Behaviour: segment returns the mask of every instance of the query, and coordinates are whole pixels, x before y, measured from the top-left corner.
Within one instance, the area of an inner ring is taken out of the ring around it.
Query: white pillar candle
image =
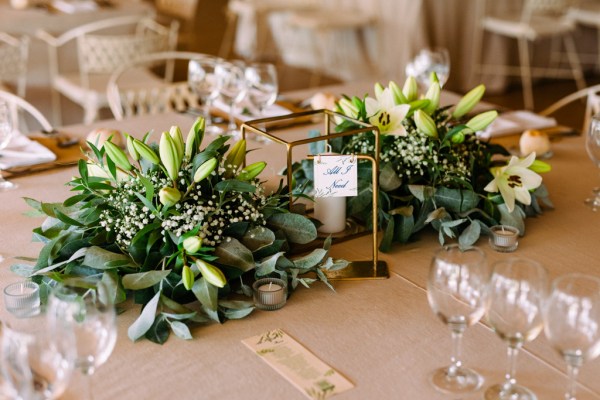
[[[319,232],[328,233],[336,233],[345,230],[346,224],[346,197],[316,197],[314,204],[314,218],[318,220],[323,224],[318,229]]]

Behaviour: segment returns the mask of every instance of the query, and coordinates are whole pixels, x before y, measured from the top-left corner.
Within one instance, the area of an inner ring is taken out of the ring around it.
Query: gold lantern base
[[[372,226],[372,259],[365,261],[351,261],[346,268],[336,271],[324,271],[329,279],[340,280],[385,279],[389,277],[387,265],[384,261],[378,260],[378,187],[380,140],[378,128],[368,124],[328,110],[314,110],[274,117],[254,120],[242,124],[241,129],[242,137],[245,139],[248,132],[265,137],[272,141],[285,147],[286,151],[287,182],[290,189],[290,209],[293,204],[293,196],[291,188],[292,177],[293,151],[295,147],[321,141],[329,142],[334,139],[359,134],[370,131],[375,133],[375,143],[373,155],[361,154],[353,154],[357,159],[372,162],[372,191],[373,195]],[[283,126],[292,126],[298,124],[313,124],[315,117],[324,117],[324,135],[313,137],[305,137],[294,140],[285,137],[285,132],[281,135],[274,135],[272,131],[279,130]],[[336,132],[330,124],[337,119],[351,120],[360,128]],[[321,237],[313,243],[292,249],[296,252],[308,251],[323,239]],[[348,236],[352,237],[361,236],[369,233],[365,230],[356,230]],[[345,240],[347,236],[343,233],[339,235],[333,234],[334,241]],[[309,155],[309,159],[315,155]]]

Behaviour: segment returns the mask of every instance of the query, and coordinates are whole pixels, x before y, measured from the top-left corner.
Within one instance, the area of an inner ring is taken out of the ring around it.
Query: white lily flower
[[[503,167],[497,167],[490,169],[495,178],[483,189],[489,192],[499,192],[504,200],[509,212],[514,211],[515,199],[523,204],[527,205],[531,204],[531,195],[529,191],[540,186],[542,182],[541,176],[529,169],[535,160],[536,154],[532,153],[524,159],[520,159],[516,156],[512,156],[508,164]]]
[[[377,126],[382,134],[388,134],[400,136],[406,136],[407,134],[402,122],[411,108],[408,104],[395,105],[393,94],[389,88],[385,88],[384,90],[376,94],[377,98],[375,99],[368,97],[365,100],[366,112],[369,117],[369,121],[372,125]]]

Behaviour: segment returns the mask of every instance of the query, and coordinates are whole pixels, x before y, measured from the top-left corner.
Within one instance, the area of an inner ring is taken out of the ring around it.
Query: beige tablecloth
[[[195,340],[187,341],[172,338],[162,347],[143,340],[133,344],[127,337],[127,328],[139,314],[139,308],[134,306],[118,317],[119,337],[114,353],[93,377],[94,399],[253,399],[264,398],[301,400],[304,396],[243,345],[240,340],[277,328],[281,328],[354,383],[355,388],[335,397],[341,399],[449,399],[431,389],[427,376],[433,369],[448,364],[451,345],[449,330],[434,316],[428,306],[425,290],[427,271],[433,251],[439,247],[436,234],[426,230],[415,243],[395,247],[390,254],[380,254],[392,273],[390,279],[375,281],[335,281],[336,294],[319,284],[310,289],[298,288],[284,308],[275,312],[256,311],[246,319],[193,329]],[[585,154],[582,137],[570,137],[554,143],[553,172],[543,176],[556,208],[540,217],[527,220],[527,235],[521,239],[516,255],[536,259],[548,268],[552,277],[568,272],[576,271],[599,274],[600,258],[600,216],[586,207],[583,200],[598,181],[598,173]],[[22,197],[31,197],[49,202],[64,200],[70,193],[64,185],[77,171],[73,168],[52,171],[15,179],[19,186],[17,190],[0,194],[0,254],[35,256],[41,245],[30,242],[32,229],[42,221],[22,215],[27,209]],[[541,336],[523,350],[519,358],[518,379],[543,399],[561,398],[566,382],[563,362]],[[464,362],[484,374],[487,385],[503,380],[506,356],[505,346],[487,326],[478,324],[467,330],[464,340]],[[100,121],[93,126],[116,128],[141,137],[149,128],[159,132],[176,123],[186,130],[193,120],[186,115],[171,114],[135,118],[123,121]],[[580,377],[581,386],[578,399],[600,399],[600,359],[583,366]],[[334,255],[351,260],[367,259],[370,255],[369,237],[334,245]],[[7,269],[15,260],[7,260],[0,264],[0,281],[4,284],[19,279]],[[509,256],[493,252],[483,237],[477,244],[492,262]],[[279,151],[271,143],[252,155],[269,160]],[[64,399],[76,399],[83,383],[77,380]],[[69,132],[84,135],[91,127],[73,126],[64,129]],[[481,399],[481,391],[462,399]],[[349,94],[351,88],[337,88]]]

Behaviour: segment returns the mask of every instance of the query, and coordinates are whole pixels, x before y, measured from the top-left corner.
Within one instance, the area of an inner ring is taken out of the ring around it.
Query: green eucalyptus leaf
[[[443,207],[452,212],[464,212],[476,207],[479,202],[480,198],[477,193],[467,190],[454,189],[443,187],[437,187],[434,198],[438,207]]]
[[[217,300],[218,296],[218,290],[216,286],[210,284],[202,277],[198,278],[200,279],[196,279],[192,288],[192,291],[198,300],[206,309],[206,311],[216,311],[218,304]]]
[[[402,181],[393,167],[392,163],[386,163],[380,172],[379,181],[380,188],[385,191],[391,191],[396,189],[400,187],[402,183]]]
[[[225,180],[221,181],[214,186],[214,190],[221,192],[228,192],[232,191],[252,193],[256,192],[256,186],[251,183],[247,182],[243,182],[235,179]]]
[[[170,335],[169,323],[163,315],[159,315],[144,336],[149,340],[155,343],[160,344],[164,344],[168,339]]]
[[[22,277],[29,277],[33,274],[34,270],[34,266],[27,264],[12,264],[10,268],[11,272],[12,272]]]
[[[258,249],[269,245],[273,243],[275,239],[275,234],[270,230],[264,227],[260,226],[256,226],[248,229],[242,238],[241,241],[248,249],[254,252]]]
[[[119,260],[124,260],[131,261],[129,257],[123,254],[115,253],[96,246],[93,246],[88,249],[83,260],[83,264],[96,269],[109,269],[114,267],[107,266],[107,263]]]
[[[128,336],[130,340],[135,341],[145,335],[147,331],[151,328],[155,320],[158,303],[159,299],[160,299],[161,291],[158,291],[154,296],[145,306],[142,311],[140,315],[132,325],[128,329]]]
[[[395,222],[394,231],[394,235],[395,239],[402,243],[407,243],[414,231],[414,218],[412,214],[410,215],[399,215],[393,216]]]
[[[172,332],[178,337],[185,340],[191,340],[192,336],[190,331],[188,327],[185,323],[178,321],[171,321],[169,322]]]
[[[235,238],[228,238],[220,244],[215,250],[215,254],[218,258],[218,263],[223,264],[237,268],[245,272],[250,270],[255,267],[254,259],[251,251]]]
[[[472,220],[468,227],[463,231],[459,237],[459,244],[461,248],[465,248],[470,246],[474,244],[479,238],[481,233],[481,229],[480,225],[476,220]]]
[[[130,290],[135,290],[144,289],[155,285],[167,277],[171,272],[171,270],[159,270],[155,271],[150,271],[137,273],[127,274],[122,277],[122,283],[124,288]]]
[[[317,238],[317,230],[314,224],[308,219],[302,215],[290,213],[283,213],[279,214],[275,214],[267,221],[267,225],[273,228],[273,230],[279,230],[283,231],[290,242],[300,244],[305,244],[309,243]]]
[[[283,252],[278,252],[256,264],[256,273],[255,271],[256,276],[267,276],[274,272],[277,264],[278,259],[286,253]]]
[[[433,197],[435,190],[433,187],[431,187],[423,185],[408,185],[408,188],[411,193],[412,194],[418,199],[422,202],[423,202],[427,199]]]
[[[512,212],[509,212],[507,207],[505,203],[498,205],[498,209],[501,215],[501,224],[506,225],[512,226],[520,230],[519,231],[521,236],[525,234],[525,221],[524,223],[525,214],[523,210],[519,206],[515,206]]]
[[[294,265],[301,270],[304,270],[312,268],[316,266],[322,262],[327,253],[326,249],[315,249],[310,253],[302,257],[297,258],[293,260]]]

